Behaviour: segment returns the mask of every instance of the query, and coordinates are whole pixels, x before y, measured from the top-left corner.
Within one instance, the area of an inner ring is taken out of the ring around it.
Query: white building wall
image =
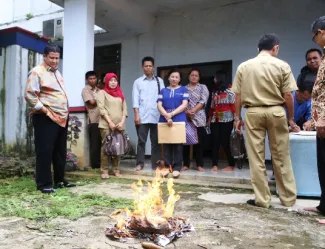
[[[64,15],[64,9],[48,0],[0,0],[4,2],[3,4],[1,1],[0,16],[0,30],[13,27],[19,27],[38,34],[42,36],[43,22],[45,21],[58,18],[62,18]],[[95,25],[93,30],[97,31],[102,30],[101,28]],[[32,15],[33,18],[27,19],[26,15],[28,14]],[[63,20],[63,29],[64,27],[64,18]]]
[[[24,99],[24,95],[27,79],[29,67],[32,67],[37,64],[42,62],[42,58],[40,54],[36,53],[34,62],[29,60],[28,55],[29,51],[17,45],[13,45],[5,48],[1,48],[2,52],[0,58],[0,70],[1,74],[0,81],[1,96],[0,111],[0,140],[5,140],[7,147],[9,150],[17,146],[26,145],[27,137],[27,123],[26,102]]]
[[[1,0],[0,19],[0,24],[2,23],[6,23],[20,20],[26,18],[26,14],[30,14],[34,16],[42,14],[50,13],[64,9],[59,6],[50,2],[51,1],[45,0],[3,0],[2,2]]]
[[[63,16],[63,8],[46,0],[5,0],[2,4],[0,10],[0,29],[3,29],[17,26],[32,32],[42,32],[43,21],[58,18]],[[27,20],[26,17],[27,13],[33,16],[31,19]]]
[[[320,16],[324,15],[325,7],[325,1],[319,0],[268,0],[264,1],[254,1],[241,4],[183,14],[158,16],[155,28],[153,32],[122,41],[121,81],[123,90],[127,98],[127,103],[129,107],[129,114],[127,125],[128,132],[132,140],[136,141],[136,132],[134,127],[131,94],[133,81],[142,74],[140,69],[142,56],[150,55],[156,58],[156,66],[164,66],[228,60],[233,60],[233,76],[239,64],[244,61],[257,55],[257,41],[263,34],[271,32],[276,33],[280,36],[281,41],[279,57],[290,64],[296,78],[299,74],[301,67],[305,65],[304,54],[310,48],[318,46],[311,41],[310,27],[313,20]],[[147,154],[150,154],[150,144],[147,143]],[[267,147],[267,158],[270,158],[269,152]]]

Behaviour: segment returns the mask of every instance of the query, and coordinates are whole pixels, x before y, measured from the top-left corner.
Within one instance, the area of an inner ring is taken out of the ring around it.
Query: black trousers
[[[317,137],[317,159],[318,173],[321,190],[321,198],[319,206],[317,208],[321,213],[325,215],[325,139]]]
[[[203,153],[204,151],[204,145],[206,140],[207,134],[205,128],[206,127],[197,127],[198,140],[198,144],[195,144],[193,147],[195,154],[196,166],[199,167],[197,166],[203,167],[204,165]],[[188,145],[184,145],[183,150],[183,158],[184,166],[189,167],[190,165],[190,146]]]
[[[161,150],[161,146],[158,142],[158,137],[157,124],[142,124],[136,126],[137,135],[138,137],[137,152],[136,165],[144,165],[145,155],[145,147],[149,131],[150,131],[151,149],[151,156],[152,168],[154,169],[156,168],[156,164],[158,160],[162,159]]]
[[[164,151],[164,158],[166,165],[167,166],[171,165],[174,172],[175,171],[180,171],[182,166],[183,147],[183,144],[165,144],[163,145]]]
[[[53,185],[52,179],[51,164],[53,164],[54,178],[54,183],[62,182],[64,178],[66,160],[67,148],[67,125],[65,128],[60,126],[54,122],[48,117],[44,114],[33,115],[33,122],[35,142],[36,160],[36,179],[37,189],[51,188]]]
[[[231,133],[233,129],[233,121],[229,122],[221,123],[211,123],[210,129],[211,127],[212,143],[212,162],[214,166],[218,166],[219,155],[219,151],[221,145],[226,154],[228,161],[229,166],[235,166],[235,161],[232,155],[231,156],[230,143],[230,139]]]
[[[98,123],[90,123],[88,126],[90,154],[90,159],[91,167],[94,168],[100,168],[100,166],[101,158],[100,160],[101,154],[101,136],[100,131],[98,127]]]

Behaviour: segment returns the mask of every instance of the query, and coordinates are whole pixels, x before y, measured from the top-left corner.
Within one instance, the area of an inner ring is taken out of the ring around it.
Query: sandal
[[[230,172],[234,171],[234,168],[236,167],[232,166],[228,166],[222,169],[223,172]]]
[[[109,176],[108,172],[105,172],[101,174],[101,178],[104,179],[109,179]]]
[[[182,171],[184,172],[185,171],[189,170],[189,167],[185,166],[183,166],[181,170]]]
[[[173,173],[172,173],[174,178],[178,178],[180,176],[180,172],[178,171],[173,171]]]
[[[143,170],[144,166],[142,165],[137,165],[135,170],[138,171],[139,171]]]
[[[205,169],[203,167],[199,166],[198,165],[197,170],[200,172],[205,172]]]
[[[164,168],[160,170],[160,173],[162,177],[165,177],[169,175],[170,171],[170,169],[168,168]]]
[[[217,166],[213,166],[211,169],[211,172],[216,173],[218,171],[218,167]]]
[[[115,170],[117,171],[114,171],[114,175],[117,177],[120,177],[121,175],[119,170]]]

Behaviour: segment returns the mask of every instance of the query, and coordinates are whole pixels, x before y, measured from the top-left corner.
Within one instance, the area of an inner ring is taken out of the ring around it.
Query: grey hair
[[[311,28],[312,33],[316,34],[315,33],[320,29],[321,30],[325,30],[325,16],[321,16],[312,23]]]

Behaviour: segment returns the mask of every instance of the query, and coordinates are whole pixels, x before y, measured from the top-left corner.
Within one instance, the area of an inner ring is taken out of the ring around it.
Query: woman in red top
[[[214,79],[215,83],[215,89],[212,94],[211,108],[210,110],[208,123],[210,126],[212,138],[212,160],[213,166],[211,170],[213,172],[217,172],[218,168],[219,150],[221,145],[227,156],[229,166],[228,166],[221,171],[233,171],[235,166],[235,160],[231,154],[230,147],[230,136],[233,129],[234,116],[235,110],[235,93],[231,91],[230,87],[232,86],[227,83],[225,72],[217,72]]]

